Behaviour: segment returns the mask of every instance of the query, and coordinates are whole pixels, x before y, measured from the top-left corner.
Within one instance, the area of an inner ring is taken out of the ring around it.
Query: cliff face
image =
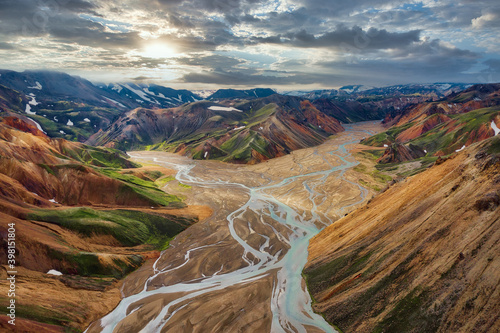
[[[310,242],[308,263],[304,271],[310,291],[316,302],[313,308],[326,316],[327,320],[348,332],[491,332],[500,330],[500,306],[498,302],[500,295],[500,278],[498,274],[500,267],[500,218],[500,138],[496,137],[475,144],[454,156],[417,175],[395,184],[364,206],[326,228]]]

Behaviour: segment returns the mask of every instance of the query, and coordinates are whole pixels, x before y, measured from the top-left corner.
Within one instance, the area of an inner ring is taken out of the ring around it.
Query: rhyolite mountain
[[[415,151],[424,151],[427,156],[444,156],[463,149],[474,143],[499,134],[500,118],[500,84],[480,84],[471,87],[461,92],[451,94],[441,100],[416,104],[399,110],[395,110],[387,114],[384,121],[389,130],[378,134],[363,141],[364,144],[387,148],[385,155],[381,160],[387,163],[406,160],[411,156],[416,156]],[[413,154],[398,155],[396,145],[406,145],[400,152],[411,150]]]
[[[7,265],[7,230],[12,222],[16,226],[16,328],[23,332],[81,332],[93,321],[110,311],[120,302],[119,280],[138,267],[147,259],[157,256],[174,236],[198,220],[199,208],[194,211],[183,203],[183,199],[160,190],[162,179],[170,177],[175,171],[159,167],[142,167],[128,160],[124,153],[110,148],[93,147],[59,138],[49,138],[32,123],[15,116],[0,117],[0,235],[0,264]],[[4,315],[0,320],[0,331],[10,331],[3,320]],[[8,298],[0,298],[1,306],[7,306]],[[47,274],[51,269],[63,274],[59,275]]]
[[[473,144],[423,172],[399,182],[394,182],[390,187],[361,207],[327,227],[310,241],[308,261],[304,273],[313,301],[314,310],[324,315],[327,320],[345,332],[496,332],[500,331],[499,302],[500,288],[498,271],[500,266],[500,218],[500,135]]]
[[[86,143],[93,145],[100,145],[128,150],[144,148],[164,150],[184,154],[200,160],[208,158],[237,163],[253,163],[284,155],[294,150],[320,144],[330,136],[344,130],[338,120],[319,111],[308,101],[295,97],[275,94],[267,97],[248,100],[228,100],[218,102],[204,101],[186,104],[180,107],[165,109],[148,109],[140,108],[127,112],[105,131],[101,131],[92,136]]]

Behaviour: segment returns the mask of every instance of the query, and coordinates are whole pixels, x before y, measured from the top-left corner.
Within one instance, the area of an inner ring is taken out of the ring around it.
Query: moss
[[[326,289],[340,282],[361,270],[366,266],[368,260],[372,254],[372,251],[360,257],[357,255],[362,251],[360,250],[335,259],[332,261],[318,266],[308,270],[304,271],[309,288],[314,292]]]
[[[388,315],[380,322],[379,322],[372,332],[379,333],[420,332],[424,333],[429,332],[436,332],[440,324],[440,317],[438,313],[431,313],[425,308],[426,298],[426,292],[421,292],[420,288],[414,288],[411,292],[398,302]]]
[[[499,154],[500,152],[500,138],[499,136],[495,136],[491,141],[488,146],[487,151],[488,154]]]
[[[38,166],[39,166],[46,170],[48,174],[55,175],[55,172],[54,171],[49,165],[45,164],[38,164]]]
[[[169,182],[175,180],[175,176],[171,175],[169,176],[165,176],[167,177],[160,178],[155,181],[155,185],[156,184],[160,187],[166,186],[165,185]]]

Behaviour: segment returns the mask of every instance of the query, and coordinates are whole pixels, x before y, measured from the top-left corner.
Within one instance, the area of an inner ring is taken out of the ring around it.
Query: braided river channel
[[[353,155],[360,140],[378,131],[378,121],[344,125],[346,130],[319,146],[295,151],[288,155],[255,165],[232,165],[214,161],[198,161],[173,154],[153,151],[128,153],[138,162],[153,164],[176,170],[175,180],[166,184],[164,190],[169,193],[181,188],[187,199],[187,205],[207,205],[214,211],[210,217],[191,226],[176,237],[158,259],[149,261],[123,281],[122,300],[112,312],[90,325],[86,332],[336,332],[333,327],[311,309],[312,301],[301,273],[307,261],[309,241],[322,229],[367,200],[371,192],[357,183],[352,168],[358,164]]]

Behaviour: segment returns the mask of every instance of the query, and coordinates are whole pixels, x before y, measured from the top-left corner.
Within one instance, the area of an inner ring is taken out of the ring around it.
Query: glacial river
[[[266,278],[272,280],[272,288],[268,291],[269,327],[271,332],[335,332],[334,328],[311,309],[311,300],[301,274],[307,260],[309,240],[333,220],[332,216],[340,216],[365,200],[368,190],[345,177],[346,171],[357,164],[349,149],[363,137],[372,134],[361,125],[345,125],[346,131],[336,143],[326,143],[319,149],[312,149],[311,158],[315,158],[320,164],[307,168],[297,161],[296,168],[300,168],[301,174],[281,178],[271,177],[267,179],[261,175],[261,185],[251,186],[245,181],[240,182],[234,181],[235,177],[224,179],[209,172],[196,172],[199,162],[183,158],[178,159],[165,156],[155,156],[153,152],[129,154],[137,160],[152,163],[177,170],[176,179],[183,184],[207,191],[236,191],[241,202],[228,210],[222,209],[217,217],[228,231],[232,242],[236,242],[241,252],[240,259],[242,263],[234,269],[222,269],[228,265],[222,259],[220,270],[199,276],[185,275],[185,280],[166,284],[155,283],[163,278],[181,271],[203,256],[204,251],[213,251],[222,244],[223,240],[207,241],[201,245],[194,241],[192,246],[186,245],[164,251],[152,266],[148,277],[141,282],[141,286],[136,293],[125,296],[113,311],[89,327],[88,332],[122,332],[127,331],[156,332],[171,331],[166,328],[183,312],[183,319],[190,315],[190,305],[198,298],[222,292],[228,288],[251,284]],[[351,197],[344,199],[342,205],[325,209],[329,193],[324,190],[325,182],[338,181],[341,185],[350,189]],[[293,205],[286,204],[283,198],[292,196],[292,191],[301,193],[300,199],[309,202],[301,208],[300,200],[295,200]],[[152,311],[146,312],[146,304],[159,297],[164,301]],[[224,327],[204,327],[198,331],[225,331]],[[182,251],[180,259],[173,261],[169,259],[174,251]],[[149,318],[138,326],[136,321],[140,318]],[[283,193],[284,188],[291,188],[288,192]],[[231,173],[239,172],[236,167]],[[249,312],[254,309],[242,309]]]

